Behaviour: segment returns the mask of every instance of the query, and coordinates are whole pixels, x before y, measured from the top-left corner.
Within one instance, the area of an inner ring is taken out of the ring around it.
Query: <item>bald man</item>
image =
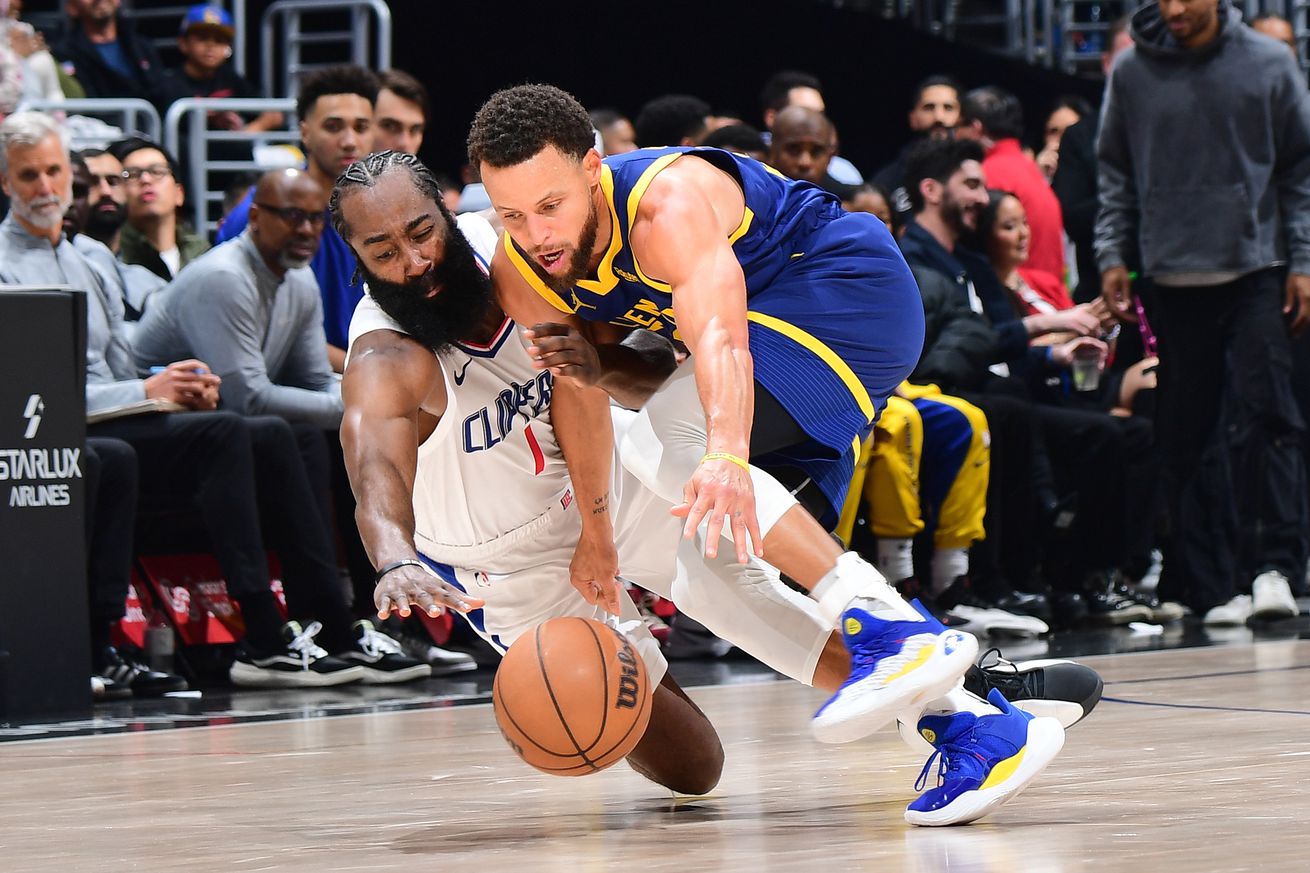
[[[340,388],[327,359],[321,298],[309,263],[316,253],[325,224],[327,195],[318,183],[302,170],[286,169],[265,173],[256,186],[247,228],[240,236],[214,249],[187,265],[170,285],[154,295],[134,341],[135,364],[143,375],[162,362],[195,357],[205,360],[222,379],[224,407],[248,415],[276,415],[293,422],[307,422],[325,430],[336,430],[342,415]]]
[[[778,112],[774,120],[769,163],[786,176],[824,187],[829,165],[835,151],[835,132],[831,123],[823,113],[800,106],[788,106]]]

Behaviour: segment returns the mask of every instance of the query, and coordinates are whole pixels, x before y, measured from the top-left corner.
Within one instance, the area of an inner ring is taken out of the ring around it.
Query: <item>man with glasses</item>
[[[342,412],[340,388],[323,353],[322,305],[310,263],[316,253],[325,224],[327,196],[306,171],[289,169],[266,172],[255,188],[247,229],[232,242],[207,252],[185,268],[169,286],[154,297],[134,339],[135,363],[143,375],[160,362],[198,356],[222,379],[225,407],[247,415],[277,415],[294,422],[308,422],[323,430],[338,428]]]
[[[64,216],[64,232],[73,246],[100,275],[107,288],[123,300],[125,327],[133,329],[144,311],[147,298],[167,282],[143,266],[123,263],[117,256],[122,228],[125,221],[123,166],[110,153],[97,149],[88,149],[70,155],[72,171],[72,204]]]
[[[110,150],[122,162],[127,223],[122,232],[120,258],[127,264],[141,264],[165,280],[172,280],[185,265],[209,249],[209,243],[178,218],[178,211],[184,204],[185,194],[176,160],[156,144],[146,139],[134,137],[116,143]]]

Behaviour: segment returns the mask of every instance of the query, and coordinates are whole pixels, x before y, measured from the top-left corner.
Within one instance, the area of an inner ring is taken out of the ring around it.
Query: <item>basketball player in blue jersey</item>
[[[962,749],[956,726],[991,723],[1000,710],[959,690],[959,680],[978,649],[974,637],[944,628],[913,608],[858,554],[843,551],[782,484],[761,470],[760,465],[796,467],[823,493],[818,515],[831,524],[843,500],[857,450],[886,398],[916,364],[923,338],[923,310],[917,287],[887,229],[873,216],[843,212],[836,198],[807,183],[790,181],[759,162],[715,149],[646,149],[602,160],[596,152],[587,113],[572,96],[552,86],[524,85],[498,92],[478,111],[469,135],[469,153],[506,232],[491,269],[502,308],[519,324],[555,321],[586,329],[594,340],[606,343],[605,325],[653,330],[686,345],[691,357],[651,396],[622,440],[623,465],[686,518],[684,537],[704,536],[707,556],[715,554],[721,533],[733,541],[739,562],[761,556],[809,590],[824,621],[839,628],[852,657],[849,678],[812,720],[816,738],[830,743],[854,740],[897,718],[920,725],[952,762],[969,760],[968,775],[951,768],[945,782],[912,804],[907,818],[924,824],[989,778],[1003,757],[981,760]],[[580,492],[603,507],[604,470],[613,442],[605,392],[579,384],[555,412],[567,463]],[[594,602],[616,585],[617,559],[605,518],[583,528],[572,568],[574,586]],[[1064,741],[1032,721],[1021,733],[1022,754],[1050,761]],[[544,341],[528,351],[550,368],[552,351]],[[571,380],[562,374],[556,381],[557,399]]]

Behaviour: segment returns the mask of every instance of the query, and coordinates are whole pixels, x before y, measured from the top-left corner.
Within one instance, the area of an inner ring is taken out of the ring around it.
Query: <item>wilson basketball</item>
[[[516,640],[506,653],[496,673],[493,688],[495,718],[505,739],[522,760],[544,773],[562,776],[582,776],[603,770],[628,755],[641,739],[651,715],[652,691],[645,666],[630,640],[605,624],[585,618],[565,617],[550,619]]]

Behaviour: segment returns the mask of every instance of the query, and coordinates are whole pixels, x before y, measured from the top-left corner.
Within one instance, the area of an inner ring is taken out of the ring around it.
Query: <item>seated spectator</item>
[[[114,437],[130,445],[137,457],[141,493],[171,503],[198,504],[229,592],[240,607],[247,634],[230,676],[240,684],[318,686],[354,681],[389,683],[429,674],[429,667],[398,655],[398,644],[381,637],[371,624],[352,623],[340,588],[328,523],[316,503],[297,455],[296,436],[287,422],[275,417],[246,418],[217,410],[220,380],[199,360],[173,361],[146,379],[136,378],[130,342],[123,329],[121,303],[107,291],[92,268],[62,235],[62,219],[69,206],[70,166],[61,133],[52,118],[37,112],[13,113],[0,124],[0,178],[13,206],[0,226],[0,283],[47,285],[53,275],[87,295],[87,410],[95,411],[149,399],[166,400],[190,411],[119,417],[88,426],[89,437]],[[260,500],[267,506],[266,518],[276,537],[291,610],[320,619],[324,642],[340,657],[332,657],[314,643],[318,622],[305,629],[282,620],[272,591],[260,528]],[[118,665],[104,652],[96,667],[119,676]]]
[[[895,228],[891,205],[891,198],[886,191],[873,184],[866,184],[848,189],[847,195],[843,199],[843,208],[849,212],[866,212],[879,218],[888,228],[894,232]]]
[[[257,98],[265,96],[229,64],[235,35],[233,20],[227,11],[217,6],[203,4],[192,6],[182,20],[176,45],[182,57],[182,66],[175,71],[179,82],[181,95],[208,98]],[[235,131],[260,132],[279,128],[284,120],[281,112],[264,112],[248,120],[236,112],[209,112],[209,128]]]
[[[1031,266],[1061,278],[1065,277],[1064,228],[1061,207],[1046,177],[1034,161],[1024,154],[1019,139],[1023,133],[1022,107],[1017,97],[998,88],[986,87],[967,92],[961,104],[961,120],[956,137],[978,141],[984,149],[982,168],[990,187],[1013,192],[1024,205],[1032,228]]]
[[[294,169],[270,171],[257,184],[246,230],[241,236],[200,256],[154,299],[134,338],[134,352],[138,373],[144,376],[161,361],[201,357],[223,381],[224,407],[245,415],[276,415],[291,421],[309,422],[323,430],[338,429],[342,413],[340,386],[328,365],[318,287],[308,266],[318,247],[326,219],[327,196],[306,172]]]
[[[708,121],[711,111],[710,105],[699,98],[689,95],[672,94],[655,98],[642,106],[634,125],[637,145],[642,148],[676,146],[693,146],[698,144],[708,131]]]
[[[762,162],[768,162],[768,147],[759,131],[747,124],[735,124],[721,127],[709,133],[701,144],[705,146],[719,148],[745,155]]]
[[[430,101],[427,89],[414,77],[403,71],[394,69],[382,72],[373,123],[374,137],[371,152],[389,150],[409,154],[417,154],[422,144],[430,116]]]
[[[320,69],[303,77],[297,101],[297,115],[300,119],[300,134],[307,159],[306,170],[328,197],[339,175],[348,165],[371,153],[374,135],[373,120],[380,84],[377,75],[361,67],[344,65]],[[356,278],[355,262],[349,248],[329,225],[325,230],[311,268],[318,282],[322,301],[329,360],[334,370],[340,372],[343,368],[350,320],[363,294],[362,282]],[[217,239],[220,243],[240,235],[245,228],[253,195],[252,190],[228,215],[218,230]]]
[[[122,300],[126,327],[134,331],[150,295],[164,286],[167,281],[139,265],[125,264],[115,256],[119,233],[125,218],[121,164],[113,156],[99,150],[85,150],[71,155],[72,179],[72,204],[63,218],[65,235],[98,273],[108,290]],[[88,162],[96,164],[95,172]]]
[[[1083,98],[1075,96],[1065,96],[1058,99],[1047,117],[1043,132],[1042,148],[1036,155],[1035,160],[1049,182],[1054,176],[1058,168],[1060,144],[1065,130],[1092,114],[1092,108]]]
[[[960,120],[960,88],[952,77],[941,75],[932,75],[920,82],[915,88],[908,113],[908,121],[911,137],[894,160],[879,170],[873,178],[874,183],[890,194],[897,229],[903,227],[912,217],[911,203],[904,183],[905,161],[911,149],[924,138],[949,138]]]
[[[593,109],[589,114],[594,127],[600,133],[603,152],[605,156],[623,154],[637,149],[635,130],[630,120],[616,110],[608,108]]]
[[[978,237],[982,240],[993,268],[1009,295],[1014,309],[1020,317],[1055,313],[1076,308],[1065,286],[1058,278],[1027,266],[1030,232],[1022,205],[1015,196],[1007,192],[992,191],[988,208],[981,214]],[[1131,415],[1139,392],[1154,388],[1156,383],[1154,371],[1159,362],[1157,357],[1151,356],[1132,363],[1121,373],[1107,372],[1096,395],[1105,407],[1123,416]],[[1117,324],[1103,301],[1098,299],[1079,307],[1101,319],[1102,336],[1117,335]]]
[[[768,163],[790,178],[807,181],[832,192],[847,191],[849,187],[838,184],[827,172],[834,152],[834,130],[825,115],[808,109],[793,106],[782,109],[775,118]]]
[[[901,239],[901,247],[928,302],[951,306],[958,323],[967,307],[975,319],[988,321],[995,337],[991,366],[978,366],[977,332],[958,331],[971,345],[942,349],[943,334],[927,343],[911,382],[933,382],[983,409],[993,432],[993,474],[988,496],[987,539],[1003,532],[999,562],[1008,578],[1028,585],[1037,545],[1045,542],[1047,578],[1061,588],[1055,602],[1064,604],[1066,621],[1086,609],[1097,622],[1117,624],[1151,618],[1153,609],[1122,594],[1118,571],[1127,561],[1128,540],[1124,527],[1126,459],[1141,448],[1108,415],[1033,403],[1026,390],[1030,380],[1068,367],[1079,348],[1105,349],[1099,338],[1100,319],[1079,308],[1019,319],[987,258],[960,245],[962,237],[975,230],[988,201],[980,145],[968,140],[925,140],[908,155],[905,173],[916,215]],[[1054,346],[1033,346],[1031,338],[1058,331],[1080,335]],[[939,313],[926,314],[930,331],[942,320]],[[961,388],[943,383],[952,371]],[[973,560],[985,573],[990,568],[975,555]]]
[[[1153,400],[1139,395],[1153,392],[1158,358],[1151,357],[1105,370],[1093,389],[1080,390],[1072,373],[1029,386],[1033,397],[1044,403],[1073,408],[1109,411],[1115,415],[1129,450],[1125,456],[1125,503],[1119,510],[1125,520],[1127,551],[1122,568],[1131,578],[1140,579],[1148,570],[1159,503],[1158,480],[1159,460],[1153,448],[1153,431],[1149,417],[1133,414],[1140,401],[1153,409]],[[1101,319],[1101,338],[1109,342],[1109,354],[1114,355],[1119,326],[1101,299],[1076,307],[1060,279],[1026,266],[1030,234],[1022,205],[1012,193],[993,191],[979,222],[979,238],[1019,317],[1080,309]],[[1152,607],[1154,620],[1172,620],[1183,617],[1182,607],[1134,597]],[[1048,335],[1049,341],[1059,343],[1070,339],[1068,335]]]
[[[765,137],[766,145],[771,139],[775,120],[778,113],[787,107],[796,106],[822,113],[827,112],[820,80],[811,74],[792,70],[784,70],[773,74],[763,87],[760,98],[763,119],[767,133]],[[835,151],[837,142],[834,137],[834,152],[829,164],[829,173],[842,185],[861,185],[864,180],[857,168]]]
[[[153,46],[120,16],[120,0],[66,0],[65,7],[69,17],[69,26],[62,40],[52,48],[65,74],[76,79],[87,98],[142,98],[154,104],[162,116],[170,103],[180,95],[179,86],[174,76],[161,63]]]
[[[114,144],[111,151],[123,166],[125,186],[126,224],[122,230],[119,255],[125,263],[142,265],[165,280],[171,279],[188,263],[209,249],[209,243],[190,228],[177,214],[185,203],[185,190],[180,180],[180,171],[176,160],[156,144],[142,138],[131,138]]]

